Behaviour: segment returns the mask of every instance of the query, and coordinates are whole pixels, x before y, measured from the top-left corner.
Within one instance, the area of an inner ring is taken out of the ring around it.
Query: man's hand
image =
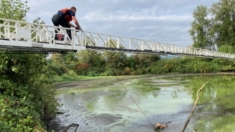
[[[76,27],[77,30],[81,30],[81,27],[79,26]]]

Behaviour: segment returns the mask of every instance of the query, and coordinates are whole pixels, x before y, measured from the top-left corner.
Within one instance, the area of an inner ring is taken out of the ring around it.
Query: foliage
[[[28,13],[29,7],[27,5],[27,1],[22,2],[21,0],[0,0],[0,7],[1,5],[0,12],[0,18],[12,19],[17,20],[21,20],[25,18],[26,16],[27,11]]]
[[[31,52],[25,52],[21,54],[20,51],[15,52],[13,51],[5,51],[1,50],[0,53],[0,121],[0,130],[3,131],[17,132],[22,131],[38,131],[42,132],[45,131],[46,126],[55,113],[56,103],[54,96],[54,90],[53,86],[50,81],[47,80],[47,75],[49,75],[46,68],[46,56],[44,55],[35,54]],[[23,2],[19,0],[0,0],[0,17],[3,18],[18,20],[24,20],[29,8],[27,5],[27,1]],[[38,18],[33,22],[38,23],[43,22]]]
[[[235,52],[235,50],[233,46],[229,45],[223,45],[219,47],[218,51],[220,52],[224,52],[234,54]]]
[[[213,45],[213,41],[210,38],[210,19],[209,21],[207,17],[208,13],[208,10],[206,6],[200,5],[202,6],[198,6],[196,10],[193,12],[194,20],[191,25],[193,29],[189,30],[190,35],[191,35],[194,42],[194,47],[197,47],[205,49],[214,49]]]
[[[224,45],[229,45],[233,47],[235,46],[234,44],[235,40],[235,18],[234,20],[235,12],[234,8],[235,6],[235,0],[220,0],[219,2],[215,3],[208,9],[204,6],[198,6],[195,10],[193,14],[194,16],[194,20],[192,23],[192,29],[189,31],[192,37],[194,42],[193,46],[195,47],[211,49],[215,50],[219,48]]]
[[[50,72],[54,71],[51,73],[57,77],[53,81],[61,81],[66,79],[71,80],[77,79],[76,75],[100,76],[106,75],[104,76],[111,75],[128,75],[151,74],[156,74],[179,73],[210,73],[222,71],[234,71],[235,61],[231,60],[219,59],[210,59],[194,57],[186,57],[162,58],[162,59],[157,55],[138,54],[126,55],[124,53],[116,52],[108,52],[86,51],[80,51],[75,55],[75,59],[70,60],[69,58],[58,55],[54,55],[49,61]],[[72,71],[77,75],[71,74],[71,70]]]
[[[28,131],[38,129],[43,129],[43,123],[40,121],[48,121],[48,117],[52,116],[55,109],[56,103],[55,103],[53,87],[46,79],[42,74],[46,74],[45,64],[46,65],[45,55],[25,54],[18,55],[12,54],[8,54],[8,51],[1,51],[0,58],[0,91],[1,95],[0,98],[1,102],[0,103],[1,107],[0,108],[1,113],[0,120],[7,126],[3,126],[8,130],[15,131]]]
[[[78,73],[80,75],[86,75],[95,76],[104,71],[105,60],[104,59],[101,52],[90,50],[92,51],[87,50],[89,51],[81,51],[78,53],[77,54],[79,61],[76,66],[77,70],[76,68],[76,73]],[[86,73],[81,73],[81,69],[80,71],[79,68],[86,68]],[[89,70],[87,69],[89,66]]]
[[[123,74],[122,70],[124,70],[124,69],[126,65],[125,66],[126,58],[127,58],[126,54],[119,52],[105,52],[103,53],[103,57],[105,60],[105,73],[104,71],[103,75],[119,75]]]
[[[235,4],[235,1],[233,0],[221,0],[218,2],[213,4],[210,10],[211,10],[211,14],[214,16],[212,20],[213,24],[212,25],[215,42],[218,46],[219,47],[226,44],[230,45],[234,47],[234,43],[235,37],[234,38],[235,32],[235,28],[234,30],[235,24],[235,18],[234,20],[235,12],[234,8]]]
[[[136,54],[132,56],[131,56],[129,60],[128,58],[129,62],[129,66],[133,69],[132,70],[136,71],[136,74],[142,74],[151,73],[150,70],[150,65],[153,63],[158,61],[159,59],[160,61],[160,57],[158,55],[142,54]]]
[[[174,73],[208,73],[220,71],[219,70],[218,64],[215,63],[211,60],[201,58],[187,57],[182,57],[184,58],[179,58],[163,59],[151,65],[151,72],[155,74],[159,74]]]

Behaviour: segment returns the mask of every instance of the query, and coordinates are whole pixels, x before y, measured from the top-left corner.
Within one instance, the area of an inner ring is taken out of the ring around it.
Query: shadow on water
[[[227,131],[231,132],[235,132],[235,105],[234,101],[235,97],[234,81],[235,77],[226,75],[218,75],[214,76],[192,76],[158,77],[160,76],[133,79],[128,81],[123,81],[124,86],[128,89],[129,93],[126,92],[120,83],[114,83],[113,85],[103,86],[98,86],[95,88],[89,88],[83,89],[73,88],[72,92],[63,92],[57,95],[56,97],[61,106],[58,108],[60,112],[51,124],[51,128],[58,132],[62,131],[65,127],[73,123],[79,124],[78,132],[120,132],[124,131],[133,132],[154,132],[152,125],[159,123],[165,123],[171,121],[168,128],[160,132],[168,132],[181,131],[189,115],[196,97],[197,90],[207,81],[209,82],[200,94],[200,99],[198,103],[197,108],[190,122],[186,131],[188,132],[194,128],[195,128],[200,132],[223,132]],[[132,97],[141,109],[139,109],[133,101]],[[142,114],[141,110],[144,112],[145,116]],[[151,125],[148,120],[152,123]],[[69,130],[72,132],[73,129]]]

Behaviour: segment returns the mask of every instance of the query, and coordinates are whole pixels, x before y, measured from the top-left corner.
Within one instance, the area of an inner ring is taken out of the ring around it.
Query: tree
[[[0,50],[0,115],[0,131],[9,131],[13,132],[24,131],[45,131],[44,122],[48,121],[52,116],[55,112],[56,105],[56,101],[54,97],[54,92],[53,85],[47,79],[47,71],[46,66],[47,62],[44,54],[35,54],[29,51],[22,54],[18,54],[14,51]],[[0,0],[0,17],[3,18],[18,20],[24,20],[27,12],[30,9],[27,5],[27,1],[23,2],[19,0]],[[40,20],[36,18],[35,22],[39,22]]]
[[[21,20],[25,19],[26,15],[26,14],[30,8],[27,5],[27,1],[22,2],[21,0],[0,0],[0,7],[1,5],[0,12],[0,18],[12,19],[17,20]]]
[[[150,71],[150,67],[152,64],[153,63],[159,61],[157,60],[161,60],[160,59],[159,55],[149,54],[135,54],[131,56],[130,55],[128,62],[130,64],[128,64],[132,70],[136,70],[137,72],[137,74],[149,73]]]
[[[76,74],[77,72],[80,76],[81,74],[84,75],[95,76],[100,74],[100,73],[104,71],[104,64],[105,62],[103,56],[102,58],[102,53],[94,50],[87,50],[85,51],[79,51],[77,54],[77,58],[78,56],[79,61],[77,61],[76,66]]]
[[[235,43],[235,0],[221,0],[217,3],[213,4],[211,8],[211,12],[213,16],[212,19],[213,23],[212,27],[214,32],[215,40],[215,42],[218,46],[219,47],[223,45],[230,45],[234,47],[235,46],[234,41]]]
[[[220,46],[225,45],[231,45],[234,49],[235,43],[235,0],[221,0],[218,2],[213,4],[211,8],[208,9],[204,6],[198,6],[196,10],[194,12],[194,21],[192,22],[192,26],[190,31],[189,31],[191,36],[192,36],[194,42],[193,46],[195,47],[211,49],[218,49]]]
[[[207,48],[211,49],[209,48],[212,46],[212,42],[210,41],[209,30],[210,22],[207,17],[208,13],[207,8],[208,7],[200,5],[202,6],[198,6],[196,10],[193,13],[193,15],[195,19],[191,24],[192,28],[189,32],[190,32],[190,36],[191,35],[194,42],[194,47],[202,48],[206,49]]]
[[[119,52],[113,52],[105,51],[103,54],[103,56],[105,60],[105,73],[106,71],[105,75],[120,75],[121,73],[122,71],[123,73],[124,67],[125,69],[127,55],[125,53]]]

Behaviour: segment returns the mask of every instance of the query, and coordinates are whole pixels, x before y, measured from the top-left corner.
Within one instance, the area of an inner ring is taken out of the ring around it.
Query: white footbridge
[[[52,26],[32,23],[28,23],[23,21],[19,21],[0,18],[0,49],[22,51],[28,51],[54,52],[65,52],[72,51],[76,52],[82,50],[86,50],[90,49],[95,50],[102,50],[111,51],[145,53],[151,54],[168,55],[181,55],[196,56],[210,58],[217,58],[234,59],[235,55],[233,54],[225,53],[204,49],[180,46],[163,43],[142,40],[138,39],[114,36],[97,33],[87,32],[81,31],[83,30],[67,29],[67,30],[71,30],[72,38],[71,40],[66,33],[66,28]],[[58,40],[54,40],[55,36],[57,36]],[[56,29],[59,33],[54,33]]]

